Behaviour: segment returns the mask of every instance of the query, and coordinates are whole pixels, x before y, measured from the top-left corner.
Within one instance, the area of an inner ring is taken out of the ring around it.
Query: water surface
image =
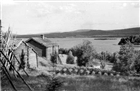
[[[119,51],[120,47],[121,46],[117,45],[120,40],[120,38],[118,38],[115,40],[94,40],[94,38],[50,38],[51,41],[59,44],[60,48],[71,48],[81,43],[85,40],[87,40],[91,41],[94,46],[94,48],[95,48],[97,52],[106,51],[113,53],[111,52],[115,52]]]

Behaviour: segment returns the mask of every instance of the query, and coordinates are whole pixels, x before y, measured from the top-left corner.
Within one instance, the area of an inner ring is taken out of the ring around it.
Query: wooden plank
[[[3,67],[1,67],[4,73],[8,79],[11,85],[15,91],[18,91],[11,80],[11,79],[10,75],[3,62],[2,61],[1,59],[0,62],[2,63]]]
[[[39,62],[37,54],[36,57],[37,67],[39,67]]]
[[[4,56],[11,66],[12,66],[13,70],[15,70],[18,75],[27,87],[32,91],[34,91],[26,82],[23,78],[15,68],[10,61],[0,49],[0,53]]]
[[[13,54],[15,59],[17,60],[18,64],[20,64],[20,62],[16,56],[15,55],[13,51],[13,49],[11,49],[11,50]],[[29,77],[28,73],[23,69],[24,73]]]
[[[24,73],[29,77],[28,73],[24,70],[26,69],[23,69]],[[15,58],[20,65],[20,62],[14,54],[14,56]]]

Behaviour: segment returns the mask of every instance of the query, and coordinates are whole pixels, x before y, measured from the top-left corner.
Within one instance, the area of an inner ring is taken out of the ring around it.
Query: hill
[[[54,33],[44,33],[45,36],[49,38],[63,38],[70,37],[81,38],[86,37],[90,38],[95,37],[127,37],[132,35],[136,35],[140,34],[140,27],[136,27],[136,28],[119,29],[115,30],[105,30],[107,31],[103,30],[97,30],[83,29],[70,32],[61,32],[63,33],[58,32]],[[39,34],[32,34],[28,35],[17,35],[18,38],[23,38],[34,37],[38,37],[41,35]]]

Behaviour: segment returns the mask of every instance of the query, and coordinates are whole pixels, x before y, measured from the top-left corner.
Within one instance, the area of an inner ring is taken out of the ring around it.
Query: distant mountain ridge
[[[75,31],[69,32],[65,32],[59,33],[61,32],[51,33],[44,33],[44,36],[50,38],[65,38],[70,37],[79,38],[83,38],[88,37],[86,38],[101,37],[126,37],[134,35],[136,35],[140,34],[140,27],[136,27],[134,28],[121,29],[113,30],[106,31],[102,30],[98,30],[86,29],[80,29]],[[28,35],[17,35],[18,38],[25,38],[34,37],[38,37],[42,34],[30,34]]]

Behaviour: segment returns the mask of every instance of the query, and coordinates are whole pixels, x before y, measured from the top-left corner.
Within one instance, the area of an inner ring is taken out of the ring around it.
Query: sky
[[[119,29],[135,27],[140,27],[139,22],[139,11],[140,7],[139,2],[136,1],[138,0],[126,0],[122,2],[119,0],[106,1],[104,0],[97,0],[99,1],[94,0],[93,2],[89,1],[83,2],[66,2],[68,1],[63,2],[59,2],[56,0],[56,2],[45,2],[43,0],[38,2],[37,0],[34,2],[33,0],[29,0],[30,2],[25,0],[21,0],[18,2],[14,2],[16,1],[9,0],[9,2],[7,2],[3,1],[2,5],[2,9],[1,13],[2,19],[3,31],[7,31],[9,25],[13,33],[20,34],[33,34],[42,33],[61,32],[65,32],[72,31],[80,29],[97,29],[106,30]],[[21,2],[20,1],[27,1],[26,2]]]
[[[2,13],[1,8],[1,1],[0,4],[0,21],[1,19],[1,11]]]
[[[138,0],[13,0],[16,1],[140,1]]]

